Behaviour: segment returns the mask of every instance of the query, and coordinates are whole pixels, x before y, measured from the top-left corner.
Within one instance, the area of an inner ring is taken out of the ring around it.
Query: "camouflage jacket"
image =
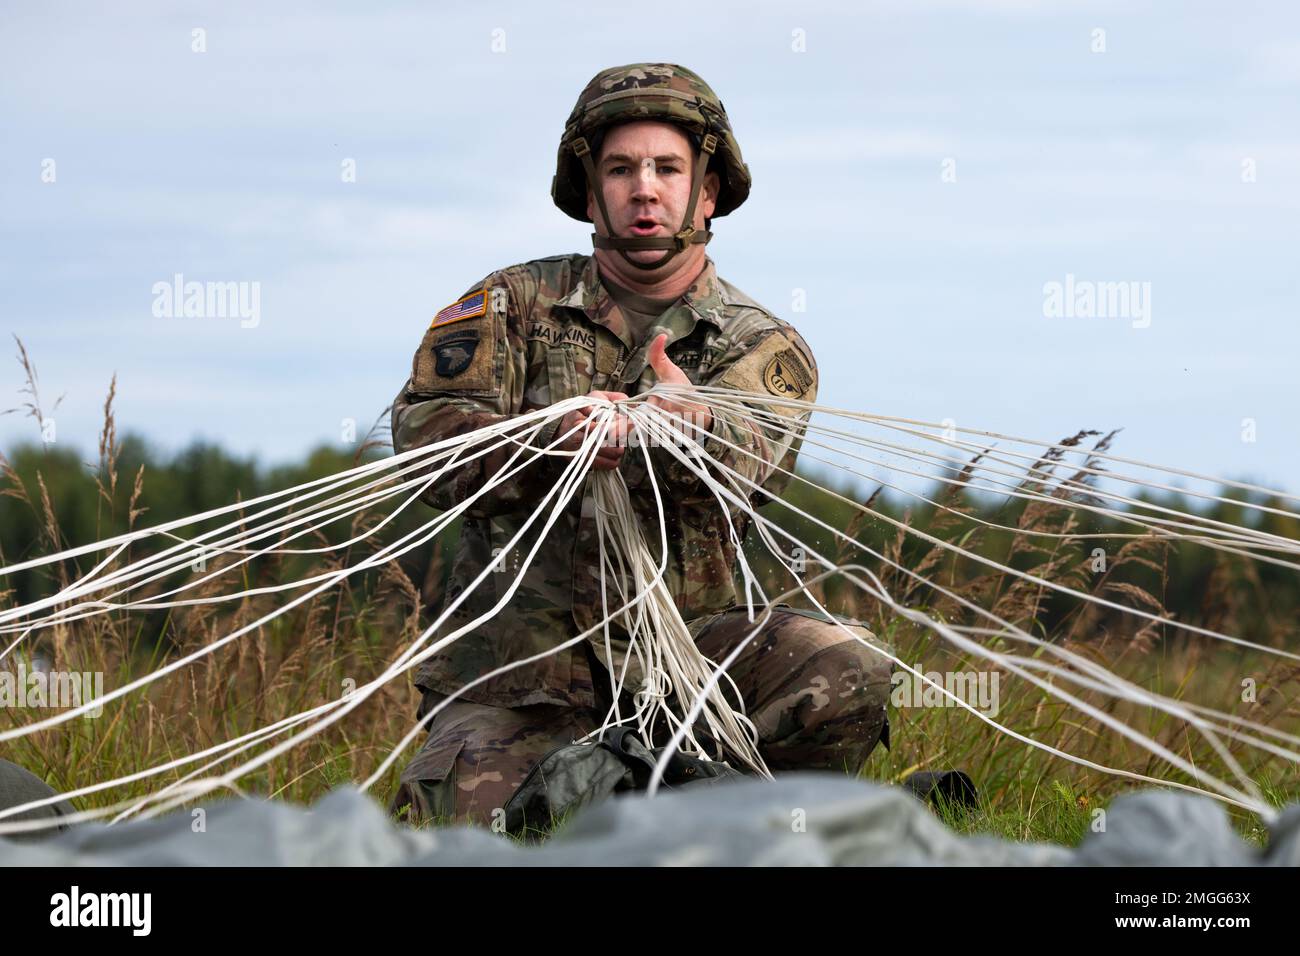
[[[639,394],[656,382],[642,347],[635,348],[618,306],[600,281],[594,257],[576,254],[535,260],[496,271],[435,317],[414,358],[411,376],[395,400],[392,412],[393,445],[398,452],[466,432],[597,389]],[[593,626],[603,616],[591,476],[543,540],[516,593],[500,612],[419,666],[416,684],[445,694],[493,669],[543,652]],[[667,354],[693,382],[815,401],[818,374],[809,347],[794,329],[719,277],[708,258],[692,287],[661,316],[645,343],[667,331]],[[732,575],[736,549],[717,497],[664,447],[649,449],[664,502],[669,557],[665,579],[685,620],[730,607],[738,601]],[[571,457],[543,455],[466,510],[446,600],[453,600],[495,558],[501,561],[434,636],[438,638],[496,605],[539,536],[544,515],[503,558],[504,546],[552,488]],[[581,644],[476,685],[461,698],[489,705],[513,707],[542,703],[594,707],[591,667]],[[705,451],[777,496],[789,480],[771,467],[773,461],[792,471],[801,439],[758,428],[715,409]],[[518,447],[509,445],[448,472],[423,497],[433,507],[446,510],[492,478]],[[658,515],[641,448],[629,446],[620,465],[653,552],[659,557]],[[555,440],[558,418],[532,441],[539,448]],[[589,640],[604,661],[604,633],[598,629]],[[722,438],[758,456],[757,460],[726,446]],[[743,539],[743,518],[735,524]]]

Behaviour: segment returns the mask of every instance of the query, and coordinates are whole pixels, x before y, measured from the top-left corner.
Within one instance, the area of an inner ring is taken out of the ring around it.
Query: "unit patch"
[[[435,370],[440,377],[447,378],[456,377],[468,369],[481,340],[481,335],[479,329],[468,329],[449,333],[436,339],[431,347],[435,360]]]
[[[775,395],[797,399],[802,399],[812,386],[813,380],[802,359],[793,349],[788,348],[781,351],[770,360],[764,369],[763,382],[767,389]]]
[[[809,402],[815,401],[817,387],[816,374],[798,346],[783,333],[776,332],[767,335],[730,366],[719,379],[719,384],[745,392],[759,394],[765,393],[776,397]],[[797,414],[791,406],[790,414]]]
[[[425,334],[414,360],[410,386],[413,393],[432,395],[443,391],[478,394],[483,396],[500,394],[503,374],[497,354],[503,322],[490,312],[479,316],[469,316],[464,324],[445,328],[431,327]]]

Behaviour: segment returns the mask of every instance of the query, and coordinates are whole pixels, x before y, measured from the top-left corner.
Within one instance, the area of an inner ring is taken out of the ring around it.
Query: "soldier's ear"
[[[720,179],[718,173],[712,171],[705,174],[699,204],[706,219],[711,219],[715,210],[720,190]]]

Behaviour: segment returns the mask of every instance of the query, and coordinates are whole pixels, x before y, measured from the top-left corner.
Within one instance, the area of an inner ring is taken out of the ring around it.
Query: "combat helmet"
[[[694,230],[693,223],[698,197],[711,159],[716,155],[720,186],[713,217],[724,216],[741,205],[748,195],[752,181],[721,100],[697,74],[676,64],[642,63],[602,70],[585,86],[566,124],[557,155],[557,170],[552,182],[552,196],[556,205],[572,218],[585,222],[592,221],[587,214],[586,185],[590,181],[609,236],[592,235],[594,247],[618,250],[631,265],[646,270],[658,268],[692,244],[709,242],[710,230]],[[681,228],[671,237],[614,237],[592,154],[592,138],[613,125],[636,120],[652,120],[671,123],[683,128],[697,145],[690,197]],[[665,249],[665,255],[650,263],[638,262],[627,255],[630,250]]]

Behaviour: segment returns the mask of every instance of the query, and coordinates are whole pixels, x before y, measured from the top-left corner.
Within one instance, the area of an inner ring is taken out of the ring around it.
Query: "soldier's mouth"
[[[645,217],[636,219],[629,228],[633,236],[647,236],[652,235],[657,232],[660,227],[658,222],[651,218]]]

